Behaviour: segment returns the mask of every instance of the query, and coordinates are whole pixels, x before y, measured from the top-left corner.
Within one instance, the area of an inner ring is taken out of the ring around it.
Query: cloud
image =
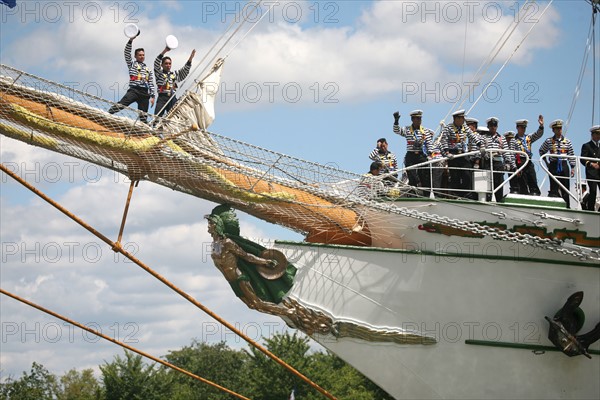
[[[374,97],[398,92],[404,82],[445,82],[459,79],[463,56],[465,23],[451,21],[451,14],[443,14],[444,1],[439,3],[439,23],[421,23],[425,10],[412,11],[406,7],[434,2],[377,1],[362,10],[355,20],[329,24],[289,23],[279,18],[263,21],[229,56],[223,77],[225,87],[240,96],[240,102],[226,100],[223,109],[270,106],[269,89],[279,99],[298,85],[304,92],[300,102],[311,103],[318,88],[320,96],[334,93],[336,99],[359,103]],[[42,201],[3,177],[0,214],[3,251],[2,287],[84,323],[95,323],[107,334],[132,341],[157,356],[189,344],[192,338],[209,341],[230,340],[243,346],[239,339],[153,278]],[[143,181],[135,190],[122,241],[133,254],[176,285],[257,339],[286,326],[277,318],[251,311],[237,299],[206,253],[209,240],[202,218],[214,205]],[[4,26],[20,33],[13,43],[2,37],[3,61],[55,81],[76,83],[80,89],[98,82],[102,97],[116,101],[124,92],[127,76],[122,57],[124,20],[114,18],[110,3],[99,3],[103,17],[95,21],[77,11],[74,20],[22,24],[9,21]],[[1,137],[1,159],[38,186],[50,190],[55,198],[113,240],[117,237],[129,184],[123,177],[102,168],[100,176],[91,176],[89,164]],[[1,357],[3,374],[27,370],[34,360],[57,372],[75,368],[94,367],[122,351],[8,298],[0,300],[3,328],[15,329],[3,340]],[[184,25],[166,15],[153,16],[154,11],[165,3],[136,11],[135,18],[143,34],[134,43],[146,48],[149,63],[163,49],[165,33],[174,33],[182,46],[172,53],[175,68],[182,64],[193,47],[199,51],[194,66],[224,30],[224,26]],[[476,69],[514,17],[504,9],[499,21],[490,24],[481,16],[468,25],[466,75]],[[537,50],[552,47],[561,33],[555,25],[560,16],[552,7],[512,62],[531,64]],[[269,235],[250,218],[242,216],[243,235],[260,238]],[[526,22],[517,31],[496,61],[503,61],[530,27]],[[249,102],[250,89],[262,89],[262,98],[255,103]],[[187,10],[197,2],[165,2]],[[56,183],[48,166],[56,164],[61,172]],[[59,341],[52,335],[56,326],[61,327]]]
[[[10,203],[4,201],[7,185],[3,183],[0,232],[2,239],[2,288],[83,324],[158,356],[190,344],[192,338],[215,342],[234,338],[232,334],[195,306],[139,267],[113,251],[104,243],[39,199],[29,195]],[[135,190],[123,239],[124,247],[174,285],[258,340],[286,327],[278,318],[249,310],[236,298],[228,284],[213,264],[209,255],[210,241],[203,215],[209,213],[214,204],[155,185],[144,182]],[[8,298],[3,298],[0,304],[3,328],[2,357],[2,380],[9,375],[18,376],[35,361],[60,374],[71,368],[94,368],[122,352],[116,346]],[[74,183],[61,185],[54,198],[110,238],[116,240],[128,187],[126,182],[114,182],[109,171],[102,169],[102,179],[92,182],[79,179]],[[14,141],[3,138],[3,154],[13,161],[28,156],[30,148]],[[243,234],[263,237],[267,234],[241,214]],[[63,155],[45,159],[64,166]],[[80,175],[85,164],[74,166],[72,173]],[[245,342],[234,341],[232,345],[243,347]],[[11,184],[9,191],[17,190],[16,184]]]
[[[310,10],[306,10],[299,22],[285,17],[282,8],[271,12],[231,53],[227,60],[219,99],[224,109],[258,107],[282,100],[289,103],[314,102],[315,96],[358,102],[400,91],[404,82],[433,83],[461,82],[464,58],[464,76],[470,77],[488,56],[493,46],[517,17],[514,9],[497,2],[473,2],[468,5],[452,2],[380,1],[364,8],[355,21],[317,24],[309,23]],[[126,71],[122,58],[122,49],[126,40],[122,32],[123,20],[115,20],[110,4],[101,3],[103,16],[94,21],[76,12],[73,22],[63,20],[53,24],[41,22],[35,25],[33,31],[8,44],[7,61],[65,82],[74,82],[77,87],[116,101],[123,95],[126,87]],[[180,39],[180,47],[171,53],[176,69],[182,64],[194,46],[198,51],[194,69],[225,29],[225,24],[180,25],[164,13],[154,17],[151,6],[136,11],[135,20],[143,33],[133,44],[145,47],[149,65],[163,48],[165,35],[173,34]],[[530,37],[518,51],[513,63],[525,66],[533,62],[536,50],[551,48],[561,35],[557,25],[560,16],[554,6],[540,19],[543,5],[533,4],[532,8],[521,10],[521,22],[495,61],[498,67],[512,53],[534,22],[539,21]],[[41,43],[35,57],[30,57],[28,45],[34,39]],[[225,53],[246,33],[246,27],[226,46]],[[201,12],[199,3],[187,3],[186,7],[195,12]],[[221,17],[227,24],[232,16],[221,9]],[[174,3],[175,11],[184,4]]]

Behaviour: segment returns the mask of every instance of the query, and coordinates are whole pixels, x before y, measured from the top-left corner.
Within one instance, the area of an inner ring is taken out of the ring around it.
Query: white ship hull
[[[591,360],[582,356],[572,357],[542,346],[553,346],[547,337],[549,325],[544,316],[553,317],[573,292],[584,291],[582,307],[586,315],[585,324],[579,333],[588,332],[600,319],[600,267],[597,262],[584,262],[570,255],[561,255],[548,251],[486,238],[467,238],[435,234],[440,239],[434,239],[409,218],[402,233],[416,243],[424,243],[424,252],[401,243],[394,244],[409,249],[363,248],[283,242],[274,243],[298,269],[294,286],[288,295],[305,306],[331,315],[334,319],[351,321],[361,325],[406,331],[436,338],[434,345],[385,343],[358,339],[316,335],[315,339],[358,369],[396,398],[493,398],[536,399],[545,398],[598,399],[600,395],[600,355],[593,355]],[[598,216],[580,213],[592,227],[587,225],[589,236],[598,233]],[[494,245],[495,252],[484,257],[486,246]],[[390,241],[403,235],[399,231],[388,236]],[[449,254],[449,242],[458,250]],[[453,212],[447,204],[443,204],[447,214]],[[530,252],[526,255],[514,253],[526,250]],[[598,349],[598,342],[589,349]],[[428,211],[440,206],[433,204]],[[525,344],[530,348],[517,348]]]

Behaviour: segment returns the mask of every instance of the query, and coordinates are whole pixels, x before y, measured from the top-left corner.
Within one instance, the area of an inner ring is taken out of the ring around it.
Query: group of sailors
[[[502,135],[498,132],[499,120],[496,116],[487,118],[485,126],[480,126],[477,119],[467,117],[464,109],[452,113],[452,123],[444,126],[439,137],[434,140],[434,132],[422,125],[423,110],[415,110],[410,113],[411,125],[399,126],[400,112],[394,112],[393,132],[405,138],[407,142],[407,150],[404,160],[409,186],[419,188],[425,197],[430,197],[430,190],[436,191],[436,195],[442,190],[455,197],[475,199],[473,191],[474,171],[478,169],[492,171],[493,189],[497,189],[504,183],[504,173],[520,171],[510,179],[510,193],[539,196],[541,192],[537,182],[536,169],[531,160],[533,156],[532,144],[544,136],[544,118],[540,114],[536,131],[527,135],[528,120],[520,119],[515,122],[516,131],[508,131]],[[549,123],[553,136],[544,140],[539,149],[539,156],[549,154],[545,160],[549,171],[556,179],[550,179],[549,197],[562,197],[569,208],[570,204],[570,178],[574,176],[576,159],[563,156],[575,156],[571,141],[563,135],[563,121],[558,119]],[[594,211],[600,176],[600,124],[591,128],[591,140],[583,145],[581,153],[581,163],[585,166],[588,191],[587,199],[581,208]],[[398,162],[396,157],[388,148],[387,140],[382,138],[377,141],[377,147],[368,155],[372,162],[368,176],[384,174],[383,186],[394,186],[397,180]],[[501,188],[495,192],[495,199],[498,203],[505,197]],[[414,168],[407,168],[430,161],[430,165]],[[487,193],[487,200],[491,201],[491,194]]]
[[[172,59],[164,54],[171,50],[167,46],[156,58],[154,62],[154,73],[145,63],[145,52],[143,48],[137,48],[134,52],[134,58],[132,58],[132,43],[137,36],[128,40],[124,50],[124,56],[129,76],[129,86],[128,90],[118,103],[114,105],[107,111],[112,115],[133,103],[137,103],[141,121],[148,124],[147,115],[150,103],[155,107],[155,115],[160,116],[168,113],[177,101],[175,94],[177,83],[186,78],[190,71],[195,54],[195,50],[193,50],[184,66],[179,70],[172,70]],[[156,79],[156,90],[154,82],[154,75]]]

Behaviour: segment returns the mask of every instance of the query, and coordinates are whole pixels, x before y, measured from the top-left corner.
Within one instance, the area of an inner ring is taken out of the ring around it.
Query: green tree
[[[92,369],[86,369],[80,372],[74,369],[71,369],[60,378],[60,385],[59,392],[57,396],[57,400],[98,400],[103,398],[102,387],[95,377]]]
[[[311,355],[312,360],[308,372],[315,381],[320,384],[327,385],[328,390],[339,399],[366,400],[394,400],[392,397],[353,367],[332,353],[325,353],[319,352]],[[320,398],[311,393],[304,399],[315,399]]]
[[[245,366],[249,358],[245,351],[231,349],[223,342],[211,345],[193,340],[192,345],[167,354],[166,360],[175,365],[194,374],[218,384],[228,389],[247,396],[247,380],[244,374]],[[212,399],[216,400],[225,399],[231,399],[231,395],[185,375],[175,371],[170,371],[176,384],[171,398],[176,400],[199,399]]]
[[[56,377],[40,364],[33,362],[29,375],[24,371],[22,377],[16,380],[9,377],[6,382],[0,385],[0,399],[5,400],[54,400],[57,393],[57,381]]]
[[[149,400],[171,398],[171,394],[172,384],[171,377],[164,368],[156,368],[157,364],[147,365],[142,361],[142,356],[125,351],[125,359],[116,355],[113,362],[103,364],[100,368],[104,385],[105,395],[106,400]]]
[[[294,388],[296,398],[303,399],[314,390],[302,380],[252,346],[249,352],[251,359],[247,366],[248,385],[250,390],[250,397],[271,400],[287,399]],[[301,337],[295,333],[292,335],[287,334],[275,334],[272,338],[265,339],[265,347],[284,361],[305,375],[312,361],[308,354],[310,347],[308,343],[310,339]],[[327,386],[325,382],[318,384]]]

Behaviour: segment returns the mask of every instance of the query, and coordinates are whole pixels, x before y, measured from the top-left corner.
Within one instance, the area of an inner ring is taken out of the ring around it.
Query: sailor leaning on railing
[[[407,141],[407,150],[404,161],[405,166],[408,167],[426,162],[431,159],[441,158],[441,153],[439,148],[433,139],[434,133],[431,129],[423,127],[421,123],[423,114],[423,110],[415,110],[409,113],[411,120],[411,124],[404,127],[399,126],[400,113],[397,111],[393,114],[394,118],[393,132],[404,137]],[[427,188],[432,187],[437,188],[441,187],[442,171],[441,166],[432,166],[431,172],[429,167],[423,167],[415,169],[409,169],[407,172],[410,186]],[[423,190],[423,197],[429,197],[430,193],[428,190]]]
[[[587,183],[588,193],[586,201],[582,203],[582,209],[590,211],[595,211],[596,199],[600,182],[600,162],[598,161],[600,158],[600,125],[594,125],[590,130],[591,136],[591,140],[583,145],[581,151],[581,163],[585,166],[585,170]],[[597,159],[595,160],[588,160],[590,159]]]
[[[458,197],[472,198],[473,181],[472,181],[470,169],[470,161],[465,157],[460,157],[454,158],[455,155],[459,155],[467,152],[468,144],[472,141],[478,148],[482,149],[482,140],[474,135],[465,123],[465,110],[460,110],[452,113],[453,122],[445,126],[441,134],[440,146],[443,156],[448,158],[450,188],[455,190],[454,195]],[[460,189],[467,189],[465,191]]]
[[[559,185],[554,179],[550,179],[550,188],[549,197],[561,197],[565,200],[567,208],[570,208],[570,198],[569,191],[563,188],[570,189],[570,184],[569,177],[574,177],[575,169],[575,159],[572,158],[568,159],[556,157],[550,157],[547,163],[549,172],[561,183],[564,188]],[[547,153],[551,155],[574,156],[574,152],[571,141],[563,136],[563,121],[559,119],[552,122],[550,126],[554,135],[543,142],[539,150],[540,157]]]
[[[495,117],[491,117],[487,119],[487,127],[478,128],[478,131],[482,137],[483,141],[483,147],[485,147],[486,151],[481,160],[481,168],[486,170],[493,169],[493,186],[494,190],[498,189],[504,181],[504,172],[516,169],[513,155],[504,151],[509,149],[504,138],[497,132],[499,123],[499,119]],[[503,189],[501,188],[495,192],[495,197],[497,202],[501,202],[504,196]],[[491,201],[491,194],[487,194],[487,201]],[[500,150],[495,153],[494,150]]]
[[[516,128],[517,132],[511,146],[508,148],[512,150],[524,152],[529,156],[529,161],[515,153],[515,160],[516,168],[520,168],[526,163],[525,167],[521,172],[514,180],[520,194],[540,196],[541,192],[538,185],[536,171],[532,161],[532,144],[543,136],[544,132],[544,119],[542,115],[539,115],[538,120],[539,126],[536,132],[532,134],[525,134],[528,123],[528,120],[522,119],[516,121]]]

